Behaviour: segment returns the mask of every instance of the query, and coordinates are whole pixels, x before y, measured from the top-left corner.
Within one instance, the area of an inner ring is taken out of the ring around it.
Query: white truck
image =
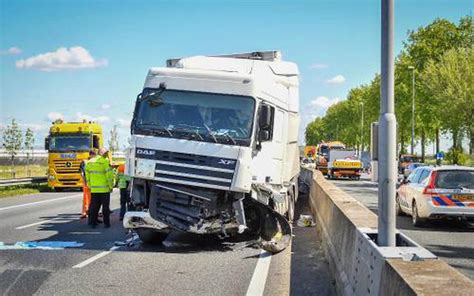
[[[328,173],[328,178],[331,179],[345,177],[352,179],[359,180],[363,167],[362,161],[358,158],[355,150],[346,150],[341,149],[339,150],[329,150]]]
[[[217,234],[222,237],[251,232],[260,237],[261,248],[273,252],[282,251],[291,241],[291,225],[298,193],[299,155],[297,139],[299,120],[298,68],[294,63],[282,61],[280,51],[269,51],[217,56],[198,56],[167,60],[167,67],[149,69],[143,90],[137,97],[131,128],[131,154],[127,161],[128,174],[132,177],[131,188],[131,200],[137,210],[126,213],[123,223],[126,228],[135,229],[143,242],[162,242],[171,230],[175,230],[200,234]]]

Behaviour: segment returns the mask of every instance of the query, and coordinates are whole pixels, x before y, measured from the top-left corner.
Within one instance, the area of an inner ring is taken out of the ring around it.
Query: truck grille
[[[232,159],[192,154],[177,153],[168,151],[145,149],[137,148],[136,151],[137,158],[144,158],[156,160],[155,171],[155,179],[159,181],[189,185],[194,186],[218,189],[229,189],[231,186],[237,161]]]
[[[67,173],[80,173],[80,161],[74,160],[54,160],[54,167],[56,172],[60,174]]]

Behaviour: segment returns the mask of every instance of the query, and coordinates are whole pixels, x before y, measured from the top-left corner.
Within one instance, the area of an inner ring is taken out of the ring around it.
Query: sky
[[[296,63],[300,71],[300,106],[301,116],[300,143],[304,137],[304,126],[317,116],[321,116],[330,105],[345,98],[352,87],[369,82],[380,69],[380,0],[246,1],[123,1],[116,0],[84,1],[71,0],[55,1],[0,1],[0,128],[4,128],[14,117],[23,128],[30,127],[35,130],[37,146],[41,146],[52,120],[62,118],[67,121],[94,120],[102,123],[108,140],[111,127],[117,124],[121,149],[126,145],[134,102],[143,85],[149,67],[164,66],[167,58],[198,55],[236,53],[263,50],[281,50],[284,59]],[[440,17],[457,23],[462,16],[472,14],[473,2],[469,0],[395,0],[395,52],[400,52],[408,31],[426,25]]]

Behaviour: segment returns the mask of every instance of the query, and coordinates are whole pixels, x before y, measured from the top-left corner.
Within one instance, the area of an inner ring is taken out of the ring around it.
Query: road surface
[[[410,216],[399,216],[397,219],[397,228],[403,233],[430,251],[467,276],[474,281],[474,224],[466,222],[446,221],[434,221],[423,227],[413,227]],[[334,180],[330,181],[361,202],[371,210],[377,214],[378,200],[378,191],[376,183],[370,181],[366,174],[360,181],[340,180]]]
[[[315,239],[315,228],[294,228],[294,237],[292,247],[271,257],[254,247],[247,246],[245,241],[222,241],[213,237],[203,237],[173,232],[162,245],[142,245],[138,239],[126,234],[118,218],[118,195],[116,191],[112,196],[112,228],[106,229],[101,226],[95,229],[89,228],[85,220],[78,219],[82,197],[80,192],[63,192],[59,193],[46,193],[0,199],[0,241],[7,245],[22,241],[72,241],[84,243],[84,247],[55,250],[24,249],[18,250],[7,250],[0,245],[0,295],[87,295],[98,294],[113,295],[265,295],[333,295],[334,291],[326,263],[319,245]],[[128,240],[134,242],[134,246],[114,246],[114,242]],[[303,197],[297,206],[304,211],[308,211]]]

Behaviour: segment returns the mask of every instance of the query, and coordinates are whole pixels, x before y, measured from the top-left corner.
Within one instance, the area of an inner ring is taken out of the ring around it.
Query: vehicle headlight
[[[48,178],[50,180],[54,180],[57,178],[53,175],[49,175]]]

